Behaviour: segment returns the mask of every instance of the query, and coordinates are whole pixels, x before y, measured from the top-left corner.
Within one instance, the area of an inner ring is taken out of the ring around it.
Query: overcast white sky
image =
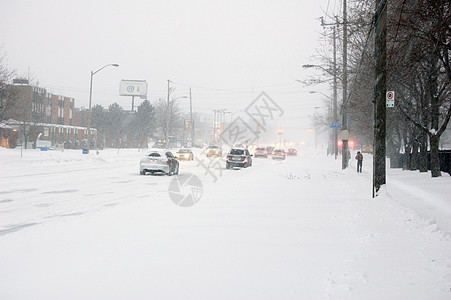
[[[307,93],[320,87],[303,87],[294,79],[305,79],[311,70],[302,70],[302,65],[309,62],[318,45],[319,34],[322,30],[318,18],[335,5],[335,0],[278,0],[256,0],[252,1],[234,0],[221,1],[209,0],[120,1],[112,0],[69,1],[59,0],[26,1],[22,0],[2,0],[0,6],[0,46],[7,56],[10,67],[17,70],[18,74],[27,74],[29,70],[42,87],[53,93],[75,98],[76,107],[88,106],[90,71],[94,71],[109,63],[118,63],[120,68],[106,68],[94,76],[93,105],[100,104],[106,107],[116,101],[126,109],[131,109],[131,98],[118,96],[120,79],[132,79],[147,80],[149,88],[148,97],[151,101],[167,97],[167,79],[177,83],[173,97],[187,95],[189,86],[193,86],[193,110],[212,114],[213,109],[226,109],[233,112],[243,109],[264,89],[285,111],[285,123],[275,125],[295,129],[308,127],[308,115],[313,114],[315,106],[322,106],[322,96]],[[183,109],[188,107],[185,99],[178,99]],[[321,91],[328,93],[327,87],[323,87]]]

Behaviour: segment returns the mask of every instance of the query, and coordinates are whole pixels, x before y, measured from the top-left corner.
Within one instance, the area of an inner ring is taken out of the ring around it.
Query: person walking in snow
[[[357,172],[360,172],[361,174],[362,170],[363,160],[363,156],[361,152],[359,151],[358,151],[356,156],[355,158],[357,161]]]

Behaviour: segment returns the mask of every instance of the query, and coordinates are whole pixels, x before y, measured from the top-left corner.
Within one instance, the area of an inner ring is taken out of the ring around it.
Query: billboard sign
[[[121,80],[120,85],[120,96],[138,96],[143,97],[147,95],[147,82],[144,80]]]

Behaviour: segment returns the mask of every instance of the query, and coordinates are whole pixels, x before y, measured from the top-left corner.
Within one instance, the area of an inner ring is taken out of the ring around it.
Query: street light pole
[[[336,31],[334,26],[333,34],[334,38],[333,46],[334,44],[333,59],[333,68],[332,72],[329,71],[321,66],[308,64],[301,66],[304,68],[318,68],[332,75],[333,77],[333,100],[332,98],[333,104],[333,122],[338,125],[337,98],[337,78],[336,55]],[[338,152],[338,133],[337,128],[333,128],[333,147],[335,158],[337,160]],[[330,97],[323,94],[324,95],[330,99]],[[328,25],[327,23],[323,25]]]
[[[92,90],[93,76],[108,66],[119,67],[119,65],[117,64],[108,64],[106,65],[105,65],[96,71],[91,71],[90,78],[90,88],[89,101],[88,116],[87,133],[88,137],[87,146],[87,152],[88,154],[91,147],[91,116],[92,96]]]
[[[170,80],[167,80],[168,86],[167,93],[167,97],[166,116],[166,120],[165,137],[165,147],[168,148],[169,148],[169,114],[170,96]]]

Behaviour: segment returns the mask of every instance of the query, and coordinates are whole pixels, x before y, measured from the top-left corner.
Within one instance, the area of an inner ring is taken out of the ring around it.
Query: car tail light
[[[246,163],[248,162],[248,159],[246,157],[243,162]]]

